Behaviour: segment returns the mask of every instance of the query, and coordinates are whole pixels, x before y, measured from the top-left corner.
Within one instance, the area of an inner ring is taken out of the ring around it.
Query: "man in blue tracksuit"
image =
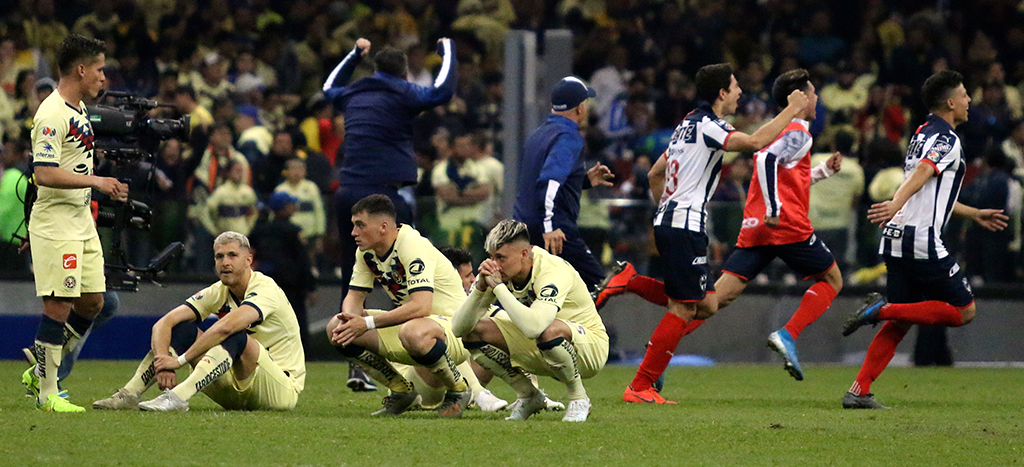
[[[323,89],[326,100],[332,103],[345,117],[344,159],[340,173],[340,188],[335,197],[342,253],[343,287],[347,290],[355,258],[356,246],[352,237],[351,208],[357,201],[371,194],[385,194],[392,199],[398,212],[398,222],[412,224],[412,207],[398,194],[398,188],[417,183],[417,165],[414,158],[412,129],[413,119],[423,111],[447,103],[454,95],[457,84],[457,68],[454,45],[449,38],[438,40],[438,52],[444,59],[434,87],[423,87],[407,81],[407,61],[405,53],[387,46],[374,56],[376,71],[373,75],[346,86],[355,68],[370,50],[371,42],[360,37],[353,49],[329,75]]]
[[[577,225],[582,190],[597,185],[611,185],[608,179],[612,178],[611,170],[599,163],[588,170],[584,166],[583,150],[584,139],[579,130],[588,117],[588,100],[597,94],[578,78],[570,76],[562,79],[553,89],[551,95],[552,111],[545,123],[536,129],[527,139],[522,150],[518,183],[518,194],[514,209],[514,219],[527,224],[533,245],[543,245],[546,250],[567,260],[578,272],[591,290],[605,278],[604,269],[584,242]]]
[[[457,87],[457,67],[454,44],[447,37],[438,41],[438,52],[443,58],[442,67],[432,87],[423,87],[407,81],[407,58],[404,52],[387,46],[373,56],[376,71],[373,75],[348,84],[356,67],[370,50],[370,41],[360,37],[354,47],[329,75],[323,87],[325,99],[344,115],[346,135],[343,148],[344,159],[340,171],[340,188],[334,196],[339,232],[343,291],[341,297],[345,297],[352,274],[357,248],[352,235],[351,208],[359,200],[372,194],[385,194],[395,203],[398,223],[413,223],[413,209],[399,193],[399,188],[417,183],[417,169],[413,149],[413,119],[422,112],[450,101]],[[364,376],[350,372],[349,387],[358,390],[374,388]]]

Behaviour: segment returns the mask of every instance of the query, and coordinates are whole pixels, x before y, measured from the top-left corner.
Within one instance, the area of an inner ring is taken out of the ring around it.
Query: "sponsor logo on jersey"
[[[760,219],[752,217],[750,218],[744,218],[742,222],[741,228],[743,229],[757,227],[760,223]]]
[[[74,276],[67,276],[64,280],[63,284],[65,288],[69,289],[73,289],[77,286],[77,282]]]
[[[48,153],[52,153],[54,152],[54,148],[52,144],[48,143],[44,143],[42,147],[44,151]]]
[[[191,297],[192,299],[197,301],[202,299],[204,295],[201,293],[196,293]]]
[[[54,128],[48,127],[43,127],[41,131],[41,132],[45,137],[52,138],[56,136],[56,131]]]
[[[416,275],[420,274],[424,271],[425,267],[424,262],[420,259],[415,259],[410,265],[409,270],[412,275]]]
[[[245,296],[245,299],[248,299],[257,296],[257,293],[255,292],[250,292],[249,294]]]
[[[893,239],[901,239],[903,235],[903,230],[899,228],[891,226],[885,226],[882,231],[882,236]]]
[[[557,287],[553,284],[549,284],[541,289],[540,293],[540,297],[545,298],[552,298],[557,296],[559,291]]]
[[[64,270],[71,269],[77,269],[77,254],[64,254],[62,258],[63,268]]]
[[[707,264],[708,260],[707,261],[707,256],[700,256],[698,257],[697,257],[693,260],[692,265],[703,265]]]

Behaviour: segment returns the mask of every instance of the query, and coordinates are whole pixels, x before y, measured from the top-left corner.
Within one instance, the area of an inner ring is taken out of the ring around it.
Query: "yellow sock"
[[[209,350],[199,361],[187,379],[171,390],[182,400],[186,401],[232,369],[233,360],[229,353],[222,346],[218,345]]]

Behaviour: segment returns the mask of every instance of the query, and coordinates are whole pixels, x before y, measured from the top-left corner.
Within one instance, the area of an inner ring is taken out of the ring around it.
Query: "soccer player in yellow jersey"
[[[93,403],[93,409],[140,409],[150,411],[188,411],[188,400],[200,391],[227,410],[292,410],[303,388],[306,372],[297,319],[284,293],[271,278],[251,269],[252,253],[248,239],[240,233],[230,231],[220,234],[214,241],[216,269],[220,281],[200,291],[169,312],[153,326],[152,347],[129,382],[110,397]],[[139,403],[140,395],[155,383],[164,390],[163,394],[149,401]],[[186,380],[177,385],[175,369],[190,364],[193,369]],[[204,332],[196,326],[211,315],[217,315],[217,321]]]
[[[34,117],[32,133],[33,168],[38,192],[29,220],[29,236],[37,295],[43,299],[43,315],[38,328],[33,349],[37,363],[23,374],[22,382],[36,396],[37,409],[59,412],[82,412],[83,408],[70,403],[59,394],[57,372],[63,355],[75,347],[103,306],[102,294],[105,290],[102,249],[90,210],[91,189],[96,189],[116,200],[127,199],[128,186],[113,178],[94,176],[94,137],[84,100],[95,99],[104,86],[105,46],[102,41],[71,34],[63,41],[57,54],[60,80],[56,90],[41,103]]]
[[[578,272],[564,260],[530,244],[530,236],[525,224],[510,219],[499,223],[487,236],[485,247],[492,257],[483,262],[472,293],[453,318],[453,330],[463,341],[475,361],[506,381],[516,392],[519,399],[508,420],[524,420],[545,408],[545,396],[523,372],[553,377],[567,386],[570,401],[563,421],[581,422],[587,419],[591,405],[581,380],[595,376],[606,364],[609,344],[607,333],[589,292]],[[497,299],[506,313],[487,317],[490,306]]]
[[[460,341],[452,334],[450,318],[466,298],[459,276],[442,253],[410,226],[397,224],[394,204],[386,195],[374,194],[360,200],[352,206],[353,237],[357,246],[356,260],[349,289],[342,303],[342,311],[327,324],[328,336],[341,354],[349,358],[369,375],[387,386],[392,393],[384,399],[384,407],[373,415],[397,415],[409,409],[418,396],[413,384],[388,361],[414,366],[422,379],[432,387],[447,387],[444,399],[437,410],[441,417],[460,418],[473,396],[466,380],[455,366],[468,359],[468,354]],[[395,308],[387,312],[364,309],[364,300],[377,281],[392,299]]]

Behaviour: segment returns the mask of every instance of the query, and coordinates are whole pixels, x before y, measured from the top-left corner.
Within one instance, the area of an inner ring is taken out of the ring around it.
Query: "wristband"
[[[178,362],[180,366],[185,366],[188,362],[188,360],[186,359],[184,354],[182,354],[178,356],[177,361]]]
[[[371,330],[376,328],[374,318],[373,316],[365,316],[364,319],[366,324],[367,330]]]

